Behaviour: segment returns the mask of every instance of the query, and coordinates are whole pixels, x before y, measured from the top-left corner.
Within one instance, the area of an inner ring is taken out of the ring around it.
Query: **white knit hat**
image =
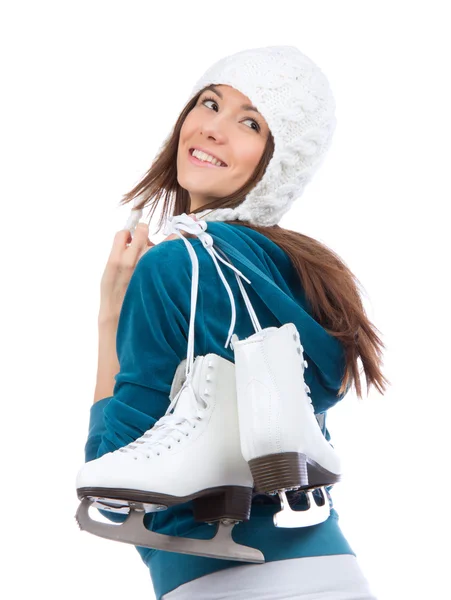
[[[335,103],[328,81],[320,69],[294,46],[271,46],[261,48],[245,50],[224,58],[213,64],[197,82],[191,92],[190,99],[208,84],[230,85],[248,97],[265,119],[274,138],[275,146],[274,153],[262,178],[237,207],[216,209],[204,216],[200,213],[198,217],[208,221],[245,220],[255,225],[268,226],[277,224],[293,203],[302,193],[306,185],[322,162],[329,147],[336,126]]]
[[[295,200],[301,196],[305,187],[321,164],[329,147],[336,126],[335,103],[327,78],[314,62],[293,46],[270,46],[245,50],[223,58],[212,65],[197,82],[191,92],[188,101],[208,84],[229,85],[248,97],[265,119],[273,136],[275,147],[273,155],[262,178],[236,208],[207,209],[196,214],[198,218],[207,221],[243,220],[255,225],[266,226],[277,224]]]

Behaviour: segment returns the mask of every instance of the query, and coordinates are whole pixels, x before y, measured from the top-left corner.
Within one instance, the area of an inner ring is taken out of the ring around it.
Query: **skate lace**
[[[185,381],[169,406],[164,416],[157,421],[152,428],[147,431],[141,436],[129,444],[118,450],[125,453],[130,452],[148,455],[151,453],[155,455],[160,455],[160,449],[164,447],[171,449],[173,445],[167,443],[173,440],[176,444],[181,442],[181,436],[189,436],[192,429],[196,428],[198,423],[204,416],[208,405],[201,397],[197,397],[194,391],[191,379]],[[190,394],[192,408],[192,412],[188,416],[179,414],[170,414],[172,410],[176,407],[182,392]],[[202,402],[202,407],[198,406]]]
[[[192,262],[191,307],[188,337],[188,344],[186,368],[186,379],[192,371],[194,359],[194,324],[198,292],[199,272],[199,265],[197,256],[192,244],[182,235],[181,230],[193,234],[199,238],[203,246],[210,255],[214,263],[223,284],[226,289],[231,306],[231,321],[227,338],[224,347],[228,347],[235,328],[236,316],[236,310],[233,293],[219,265],[218,260],[233,270],[250,316],[256,331],[262,331],[259,321],[241,280],[243,279],[250,284],[250,280],[227,259],[227,255],[220,249],[216,250],[212,236],[206,232],[207,221],[196,221],[184,213],[169,219],[164,230],[165,235],[175,233],[182,239],[189,253]],[[220,256],[219,252],[226,257],[227,261]]]

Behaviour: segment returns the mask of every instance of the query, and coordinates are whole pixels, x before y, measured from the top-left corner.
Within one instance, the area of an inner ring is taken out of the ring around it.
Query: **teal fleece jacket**
[[[89,433],[85,448],[85,462],[90,461],[129,444],[153,426],[165,413],[170,403],[169,394],[176,368],[187,355],[188,333],[190,316],[192,263],[184,241],[180,238],[160,243],[148,250],[137,263],[126,292],[118,324],[116,343],[120,372],[116,375],[113,395],[94,403],[90,411]],[[344,373],[345,359],[342,345],[313,318],[299,279],[288,255],[267,237],[247,227],[220,222],[208,222],[207,231],[213,238],[215,248],[223,250],[231,263],[252,282],[242,281],[262,328],[293,322],[299,331],[308,367],[304,374],[316,414],[323,414],[344,397],[337,394]],[[272,516],[281,509],[277,499],[262,495],[254,497],[249,521],[236,524],[232,534],[236,542],[262,550],[267,562],[302,557],[345,554],[355,555],[338,524],[339,517],[333,506],[329,485],[328,492],[331,515],[324,523],[302,528],[276,528]],[[230,300],[212,259],[198,238],[186,238],[192,245],[199,260],[199,281],[195,325],[194,356],[215,353],[233,362],[233,349],[224,347],[228,334],[231,316]],[[187,582],[222,569],[233,568],[247,563],[189,555],[135,546],[149,570],[157,600],[167,593]],[[170,535],[210,539],[217,528],[193,520],[190,501],[157,513],[147,513],[143,522],[148,529]],[[233,292],[236,309],[236,332],[240,340],[255,333],[233,270],[219,261],[219,265]],[[127,516],[100,510],[101,515],[116,523],[122,522]],[[308,505],[302,493],[294,509],[305,510]],[[331,440],[323,418],[322,433]],[[193,470],[203,468],[200,463],[193,466]]]

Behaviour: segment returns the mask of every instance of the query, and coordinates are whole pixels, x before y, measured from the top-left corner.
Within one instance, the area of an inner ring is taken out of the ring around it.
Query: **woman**
[[[327,80],[315,64],[293,46],[274,46],[243,51],[214,63],[196,84],[169,137],[143,180],[122,200],[122,204],[135,200],[134,214],[127,225],[132,231],[145,206],[163,204],[160,225],[167,216],[191,213],[198,221],[206,221],[215,245],[228,247],[240,264],[236,266],[253,282],[248,294],[263,327],[277,327],[291,321],[298,326],[309,367],[304,372],[315,414],[325,417],[327,410],[344,397],[353,382],[361,399],[357,359],[361,358],[368,386],[375,385],[382,394],[388,382],[380,370],[380,350],[383,345],[365,314],[353,274],[335,253],[311,238],[277,225],[321,163],[329,147],[335,127],[334,102]],[[128,231],[118,232],[103,279],[99,322],[100,346],[106,354],[116,340],[118,360],[108,371],[116,374],[113,393],[103,381],[100,368],[86,449],[86,461],[95,461],[107,453],[138,447],[132,442],[164,416],[175,372],[185,358],[190,326],[192,264],[183,240],[174,234],[150,250],[146,226],[137,228],[132,241]],[[264,599],[374,599],[350,546],[340,529],[328,487],[330,515],[326,521],[309,527],[274,528],[273,515],[280,509],[276,497],[254,494],[250,519],[234,528],[234,541],[261,550],[265,564],[248,564],[135,546],[151,573],[157,600],[246,598],[250,595]],[[233,362],[233,350],[223,346],[230,307],[215,266],[197,238],[191,241],[199,262],[199,297],[194,356],[214,353]],[[158,513],[147,514],[143,523],[155,532],[206,539],[211,537],[208,524],[194,521],[191,503],[183,503]],[[236,331],[241,340],[253,331],[233,272],[223,269],[236,303]],[[308,509],[305,494],[300,490],[287,493],[290,505],[300,511]],[[113,521],[123,521],[122,515],[100,511]],[[190,476],[202,468],[205,457],[200,457]],[[322,432],[328,441],[330,437],[323,419]]]

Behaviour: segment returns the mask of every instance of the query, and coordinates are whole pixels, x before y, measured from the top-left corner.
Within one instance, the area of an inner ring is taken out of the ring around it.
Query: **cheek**
[[[189,119],[189,114],[183,124],[180,130],[178,145],[178,159],[185,152],[187,151],[187,145],[192,137],[194,129],[194,127]]]
[[[264,149],[259,146],[255,145],[242,149],[245,147],[241,145],[241,149],[237,157],[237,164],[247,171],[255,169],[261,157]]]
[[[190,137],[196,130],[199,126],[198,120],[195,116],[193,112],[192,112],[187,115],[181,128],[180,133],[180,139],[185,139]]]

